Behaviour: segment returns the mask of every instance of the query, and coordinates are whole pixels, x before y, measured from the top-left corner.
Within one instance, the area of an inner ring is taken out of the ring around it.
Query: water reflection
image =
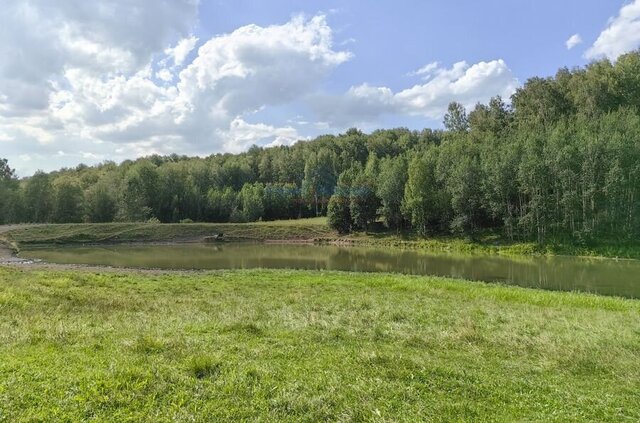
[[[175,269],[281,268],[343,270],[362,272],[390,272],[419,275],[433,275],[502,283],[553,290],[575,290],[636,298],[640,297],[640,261],[585,259],[562,257],[511,258],[479,255],[432,254],[416,251],[405,251],[389,249],[309,245],[231,244],[213,245],[206,244],[68,247],[25,251],[22,255],[28,258],[41,258],[48,262],[105,265],[120,267],[133,267]]]

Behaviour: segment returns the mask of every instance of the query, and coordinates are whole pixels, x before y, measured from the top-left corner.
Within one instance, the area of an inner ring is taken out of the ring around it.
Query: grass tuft
[[[245,334],[253,336],[264,336],[264,331],[254,323],[235,323],[226,327],[225,330],[227,332],[233,332]]]
[[[187,366],[188,370],[192,376],[198,379],[215,378],[219,376],[222,370],[222,364],[210,357],[206,356],[198,356],[191,358]]]

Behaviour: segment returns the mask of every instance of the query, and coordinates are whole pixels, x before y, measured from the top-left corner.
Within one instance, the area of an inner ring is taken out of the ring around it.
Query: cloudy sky
[[[354,125],[368,131],[381,127],[438,128],[447,104],[456,99],[469,107],[498,93],[507,99],[527,77],[553,75],[559,67],[582,65],[604,56],[614,60],[621,54],[640,47],[640,1],[606,0],[458,0],[398,0],[392,1],[344,0],[2,0],[0,22],[0,153],[24,177],[39,169],[48,170],[109,160],[119,161],[153,153],[203,155],[219,152],[240,152],[253,144],[266,145],[288,144],[324,133],[338,133]]]

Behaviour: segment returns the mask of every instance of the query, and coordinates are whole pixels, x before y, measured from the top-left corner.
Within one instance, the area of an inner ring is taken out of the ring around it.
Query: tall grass
[[[225,421],[639,421],[638,395],[640,384],[640,302],[581,294],[548,292],[444,279],[378,274],[288,271],[232,271],[188,274],[155,273],[44,271],[0,267],[0,421]]]

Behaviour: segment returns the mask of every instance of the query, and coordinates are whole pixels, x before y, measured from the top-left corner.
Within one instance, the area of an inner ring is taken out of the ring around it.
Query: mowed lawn
[[[277,421],[640,421],[640,302],[579,294],[555,293],[443,279],[379,274],[261,270],[162,274],[79,270],[59,271],[0,268],[0,421]]]

